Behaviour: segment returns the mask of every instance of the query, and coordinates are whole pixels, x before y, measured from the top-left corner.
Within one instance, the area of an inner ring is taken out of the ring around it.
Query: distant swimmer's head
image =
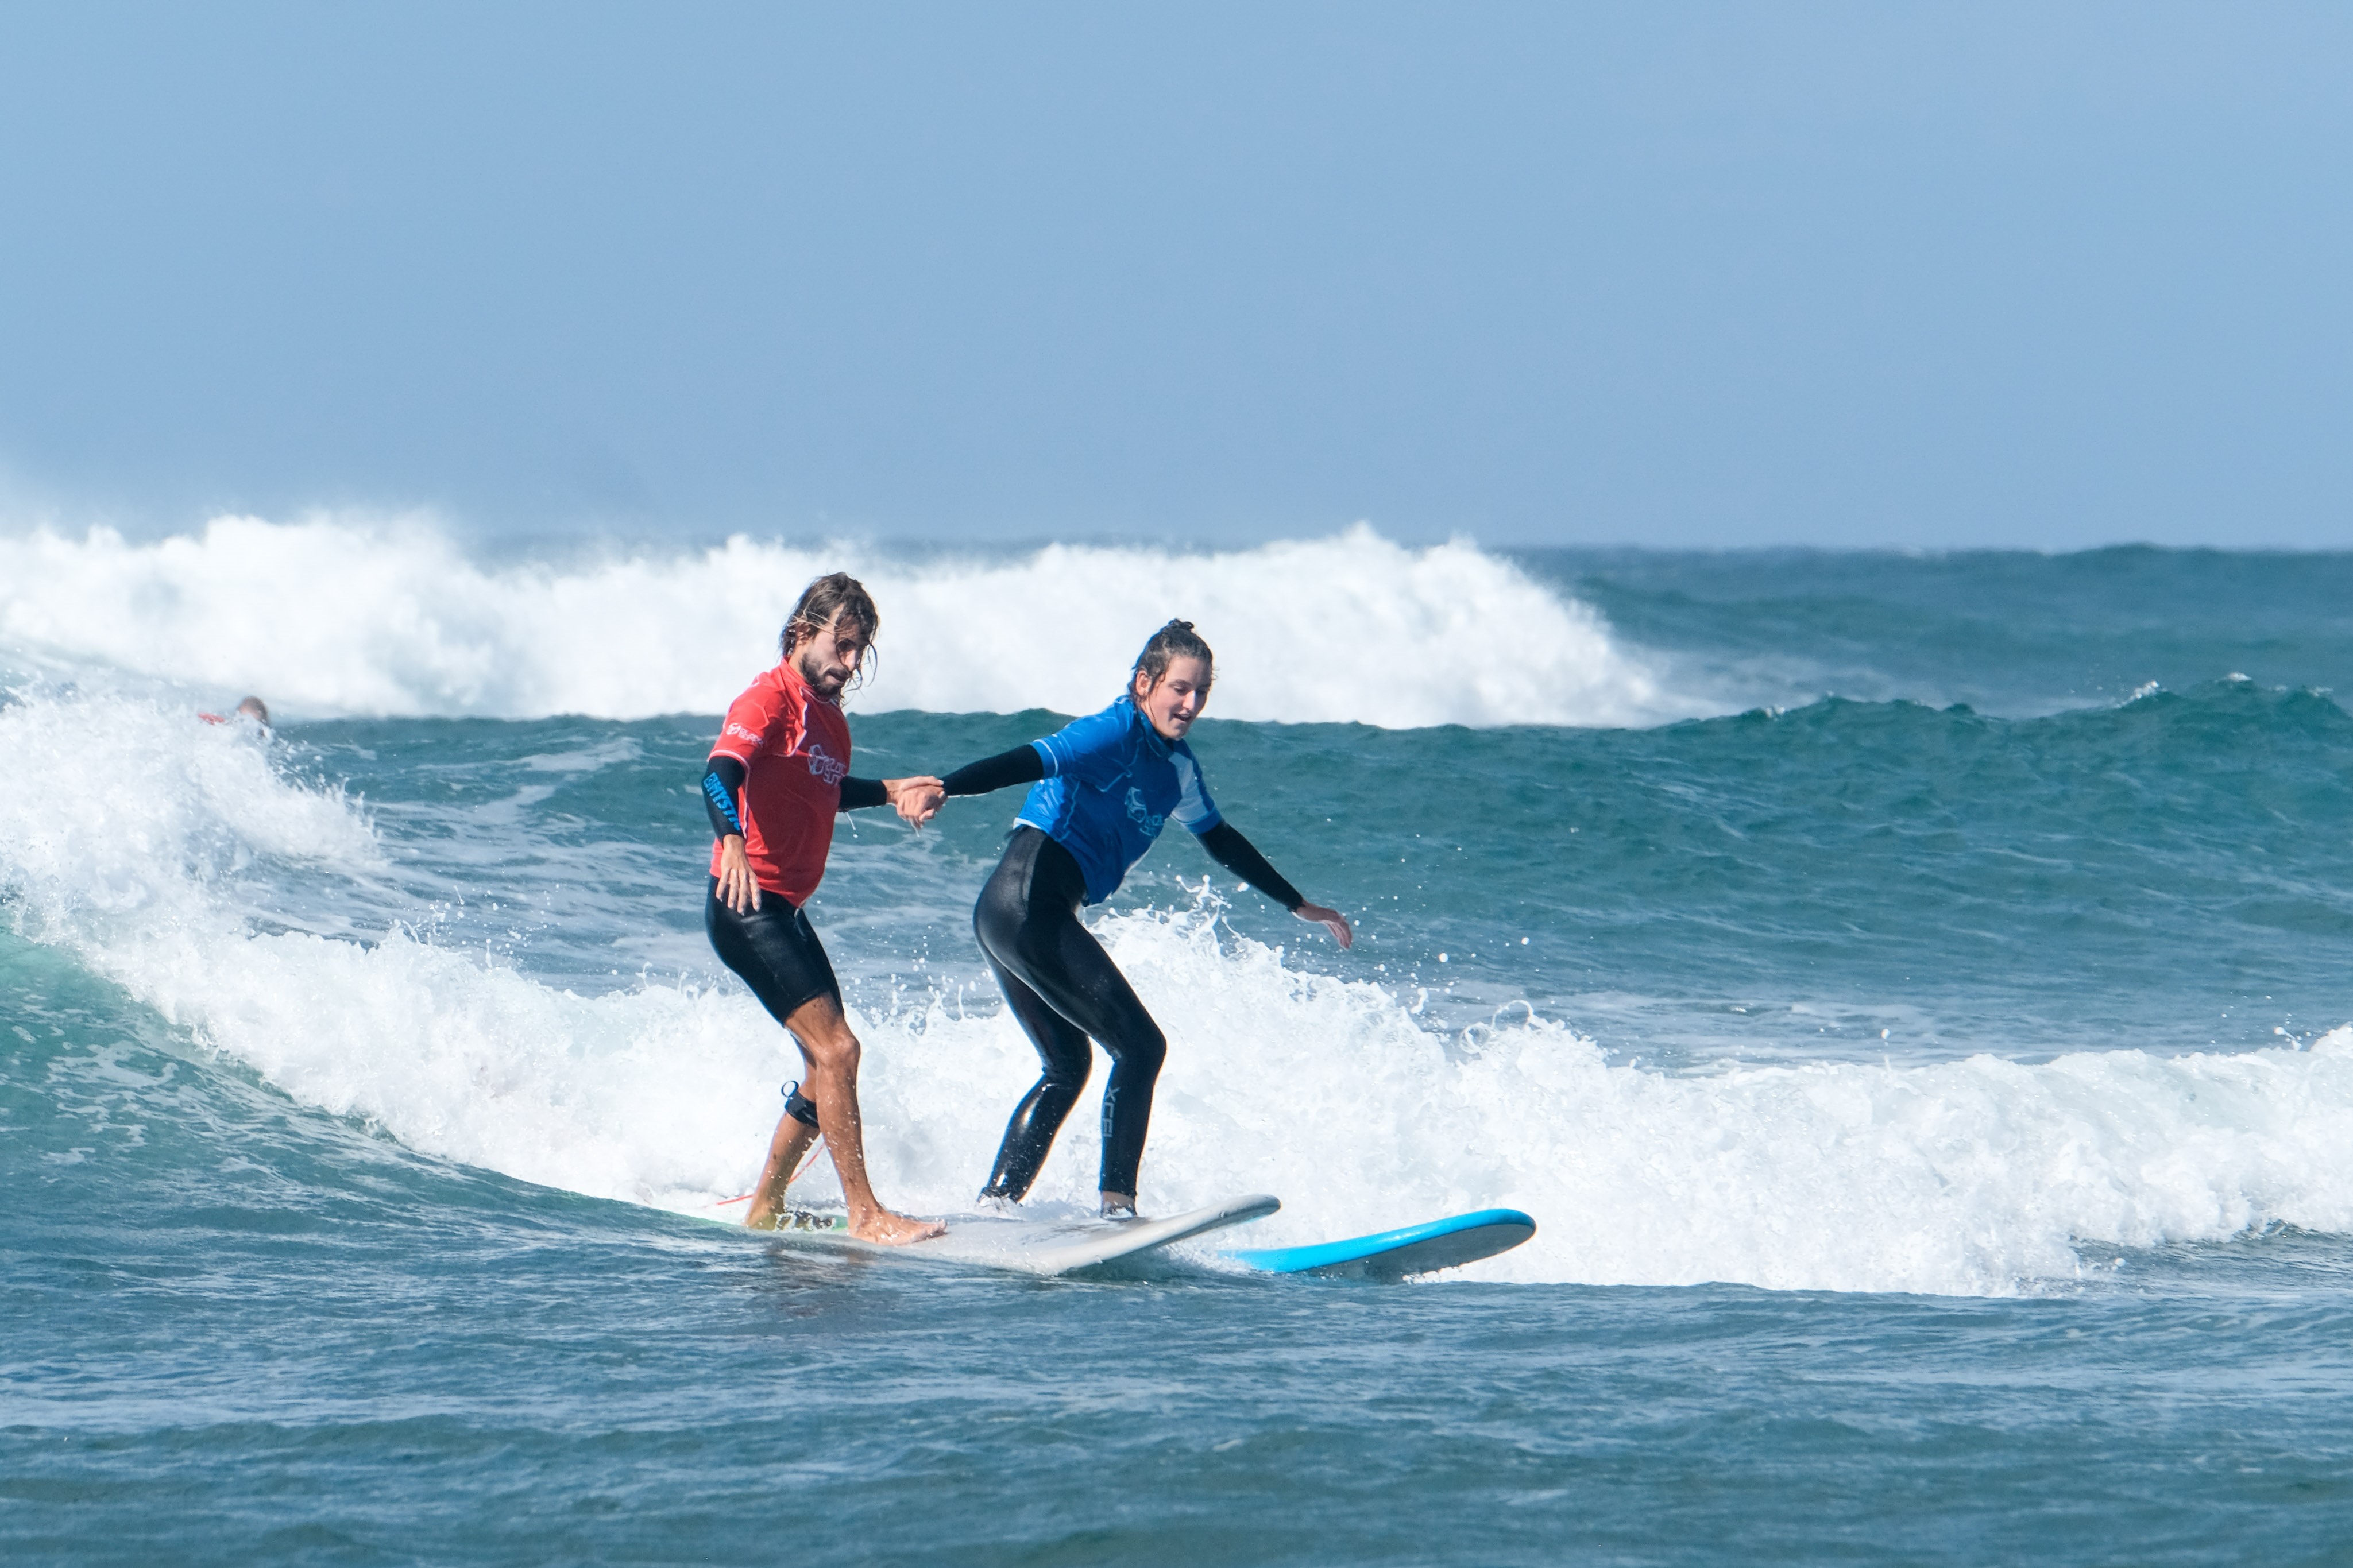
[[[1206,705],[1214,679],[1214,656],[1189,621],[1172,619],[1153,635],[1135,661],[1131,676],[1130,697],[1157,733],[1171,741],[1183,739]]]
[[[838,700],[850,682],[863,673],[879,625],[879,612],[864,585],[846,574],[835,573],[816,578],[805,590],[780,635],[780,651],[815,692],[829,700]]]
[[[243,699],[237,706],[237,712],[239,716],[251,719],[267,728],[271,722],[269,710],[263,700],[257,696],[248,695]]]

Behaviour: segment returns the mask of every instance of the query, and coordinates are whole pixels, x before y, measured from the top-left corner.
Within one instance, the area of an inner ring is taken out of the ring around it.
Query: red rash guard
[[[711,755],[733,757],[745,766],[741,805],[746,855],[757,886],[800,907],[822,880],[850,753],[850,736],[839,706],[816,695],[787,659],[756,679],[731,705]],[[710,874],[719,875],[722,846],[714,842]]]

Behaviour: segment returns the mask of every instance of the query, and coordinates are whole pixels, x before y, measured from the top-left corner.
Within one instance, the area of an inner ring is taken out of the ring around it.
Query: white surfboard
[[[989,1215],[949,1216],[946,1235],[903,1247],[885,1247],[857,1241],[848,1235],[846,1218],[835,1214],[796,1212],[787,1214],[775,1232],[746,1232],[790,1242],[807,1242],[871,1257],[900,1258],[978,1265],[1043,1276],[1061,1275],[1134,1257],[1220,1229],[1266,1216],[1280,1210],[1280,1200],[1270,1194],[1248,1194],[1176,1215],[1160,1218],[1116,1221],[1088,1217],[1055,1220]]]
[[[1280,1200],[1269,1194],[1249,1194],[1174,1216],[1149,1220],[1094,1221],[1083,1235],[1066,1240],[1019,1248],[1014,1255],[1021,1260],[1016,1265],[1038,1273],[1054,1275],[1099,1265],[1166,1247],[1207,1233],[1270,1215],[1281,1209]],[[954,1240],[954,1228],[934,1246]]]

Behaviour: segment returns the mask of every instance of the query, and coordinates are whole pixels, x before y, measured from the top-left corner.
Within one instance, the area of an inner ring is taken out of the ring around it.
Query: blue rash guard
[[[1203,783],[1198,764],[1185,741],[1167,742],[1155,731],[1124,694],[1101,712],[1076,720],[1054,734],[1030,742],[1043,761],[1045,776],[1029,790],[1016,821],[1033,825],[1062,845],[1079,865],[1084,879],[1086,905],[1100,903],[1119,888],[1127,869],[1145,854],[1171,817],[1198,836],[1209,832],[1223,820]]]

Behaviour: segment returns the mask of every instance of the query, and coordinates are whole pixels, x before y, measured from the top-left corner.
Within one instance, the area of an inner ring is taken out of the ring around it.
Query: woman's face
[[[1146,688],[1146,678],[1140,671],[1134,679],[1131,695],[1157,734],[1170,741],[1182,740],[1205,707],[1211,685],[1208,667],[1203,659],[1188,656],[1173,657],[1158,681]]]

